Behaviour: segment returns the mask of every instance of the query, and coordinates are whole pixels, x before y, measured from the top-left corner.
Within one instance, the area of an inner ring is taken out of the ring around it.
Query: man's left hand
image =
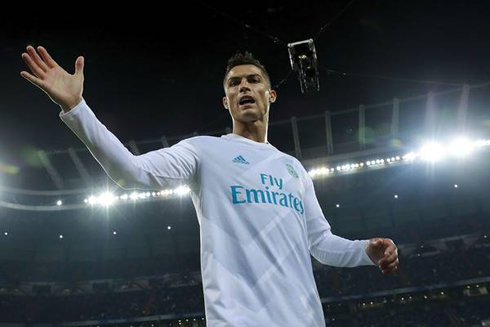
[[[399,264],[397,248],[393,241],[388,238],[372,238],[369,242],[366,248],[366,252],[370,258],[380,269],[384,275],[390,274],[397,270]]]

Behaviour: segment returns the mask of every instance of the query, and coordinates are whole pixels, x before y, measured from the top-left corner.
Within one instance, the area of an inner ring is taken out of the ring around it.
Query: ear
[[[274,103],[276,101],[277,97],[277,92],[274,90],[270,90],[269,93],[269,101],[270,103]]]
[[[229,109],[227,99],[226,97],[223,97],[222,102],[225,109]]]

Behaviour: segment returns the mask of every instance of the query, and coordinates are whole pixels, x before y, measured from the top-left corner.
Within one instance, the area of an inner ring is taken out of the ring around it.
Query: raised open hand
[[[45,48],[41,46],[37,47],[38,53],[35,48],[29,45],[27,48],[27,53],[22,53],[22,58],[30,69],[32,74],[25,71],[21,71],[21,76],[45,92],[56,104],[60,105],[63,111],[66,112],[76,106],[82,99],[84,77],[83,73],[84,63],[84,58],[81,56],[78,57],[75,64],[75,74],[69,74],[53,60]]]

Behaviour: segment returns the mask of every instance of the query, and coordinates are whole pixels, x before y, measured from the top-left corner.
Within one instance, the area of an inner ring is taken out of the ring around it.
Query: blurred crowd
[[[204,307],[202,292],[202,284],[189,277],[188,273],[182,272],[179,279],[167,285],[154,283],[149,290],[125,291],[114,292],[101,290],[91,294],[64,296],[41,295],[33,296],[0,295],[0,312],[1,322],[46,322],[79,321],[98,319],[125,318],[148,316],[159,314],[203,313]],[[383,275],[377,268],[367,266],[352,268],[340,268],[321,265],[314,273],[321,298],[359,294],[415,286],[424,286],[469,279],[490,276],[490,247],[484,247],[481,242],[469,249],[457,248],[426,256],[419,256],[413,253],[409,256],[400,255],[400,267],[397,273],[390,275]],[[408,321],[408,316],[426,322],[431,320],[446,321],[448,314],[439,310],[437,314],[418,310],[417,314],[409,313],[398,313],[394,316],[386,315],[369,315],[363,314],[356,318],[350,314],[346,319],[354,326],[402,326],[396,321]],[[472,316],[481,315],[477,307],[454,309],[454,313],[470,321]],[[349,322],[337,323],[333,320],[329,326],[349,326]],[[125,268],[114,266],[115,271]],[[440,326],[436,323],[429,326]]]

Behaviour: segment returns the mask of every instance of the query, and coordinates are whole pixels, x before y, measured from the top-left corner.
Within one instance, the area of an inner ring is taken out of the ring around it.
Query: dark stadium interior
[[[439,1],[335,1],[322,4],[253,6],[238,12],[231,6],[211,7],[200,2],[178,23],[171,22],[165,14],[139,9],[134,13],[148,20],[136,25],[129,23],[130,12],[108,18],[94,17],[85,29],[66,18],[66,27],[43,25],[39,16],[24,24],[8,19],[0,24],[0,88],[6,91],[0,99],[0,326],[146,326],[206,326],[200,263],[200,229],[190,196],[143,196],[138,201],[120,200],[112,206],[90,205],[89,197],[105,190],[130,197],[132,192],[118,187],[72,133],[58,119],[59,108],[18,75],[24,68],[20,55],[27,44],[43,44],[70,70],[77,55],[87,56],[85,93],[101,121],[134,153],[143,153],[173,144],[192,135],[221,135],[230,132],[230,117],[221,106],[222,81],[226,59],[237,50],[250,49],[266,64],[276,85],[291,70],[287,50],[270,39],[270,34],[288,42],[310,38],[348,4],[347,10],[314,42],[321,65],[347,74],[320,72],[321,92],[301,95],[297,77],[292,75],[278,88],[279,102],[272,107],[268,140],[278,149],[299,159],[308,171],[327,165],[331,172],[313,177],[316,195],[334,234],[348,239],[391,238],[398,246],[400,266],[395,274],[385,276],[375,267],[340,268],[323,265],[313,259],[313,270],[328,327],[427,326],[490,326],[490,186],[489,141],[467,156],[433,162],[395,159],[419,148],[429,132],[444,143],[456,134],[462,106],[466,112],[465,133],[472,140],[490,140],[489,43],[490,22],[480,13],[490,10],[487,2]],[[427,111],[436,110],[435,125],[427,127]],[[186,6],[181,4],[175,12],[183,13]]]

